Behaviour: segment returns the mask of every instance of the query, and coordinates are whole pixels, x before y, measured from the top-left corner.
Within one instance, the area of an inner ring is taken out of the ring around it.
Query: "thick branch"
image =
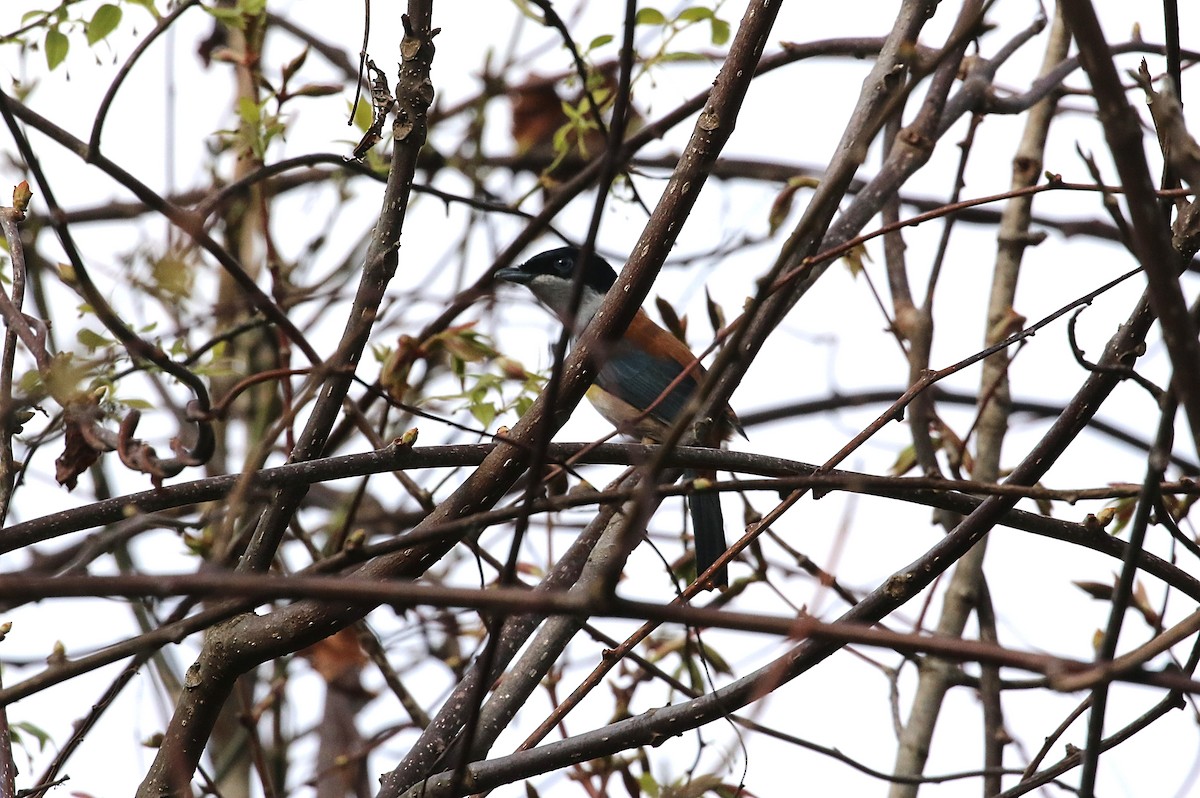
[[[1090,0],[1062,0],[1065,17],[1078,43],[1081,62],[1091,81],[1106,139],[1123,186],[1132,225],[1133,251],[1147,277],[1151,307],[1160,320],[1163,337],[1173,365],[1172,384],[1178,394],[1191,428],[1194,449],[1200,453],[1200,347],[1196,327],[1189,316],[1178,277],[1181,270],[1181,257],[1172,246],[1170,228],[1159,206],[1144,149],[1141,122],[1136,112],[1126,99],[1123,86],[1094,9]]]

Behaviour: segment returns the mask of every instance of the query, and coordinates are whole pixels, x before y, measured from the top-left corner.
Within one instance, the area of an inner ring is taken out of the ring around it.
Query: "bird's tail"
[[[696,570],[698,575],[708,569],[727,549],[724,531],[723,517],[719,493],[710,491],[690,492],[687,499],[693,523],[694,541],[696,557]],[[723,566],[712,576],[711,586],[723,588],[728,586],[727,568]],[[703,476],[711,479],[715,474],[687,470],[684,475],[684,479],[694,479]]]

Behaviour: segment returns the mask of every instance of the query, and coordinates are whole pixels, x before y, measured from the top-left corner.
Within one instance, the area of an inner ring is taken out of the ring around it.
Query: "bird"
[[[667,389],[696,359],[686,344],[657,324],[640,307],[624,334],[598,357],[599,370],[586,395],[595,409],[621,433],[652,442],[661,442],[670,426],[686,408],[704,376],[704,367],[697,365],[673,387]],[[519,266],[501,268],[495,272],[495,278],[525,287],[566,326],[574,340],[597,312],[608,290],[615,284],[618,275],[606,260],[592,251],[582,265],[583,288],[576,313],[571,313],[572,286],[576,267],[584,253],[579,247],[565,246],[539,253]],[[694,530],[696,570],[699,576],[727,550],[721,504],[717,492],[690,492],[687,499]],[[735,432],[745,435],[735,413],[727,404],[713,426],[711,435],[701,445],[717,448]],[[728,587],[727,566],[722,566],[711,578],[707,587]],[[714,478],[716,472],[688,470],[684,479]]]

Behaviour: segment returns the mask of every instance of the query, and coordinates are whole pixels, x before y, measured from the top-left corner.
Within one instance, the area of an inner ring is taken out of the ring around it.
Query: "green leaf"
[[[78,331],[76,337],[78,342],[89,350],[93,350],[108,346],[114,342],[88,328],[83,328]]]
[[[657,59],[661,62],[703,61],[707,61],[709,57],[704,54],[693,52],[672,52],[663,54]]]
[[[86,37],[89,45],[94,45],[105,38],[116,29],[122,19],[122,11],[118,6],[106,3],[100,6],[86,26]]]
[[[17,382],[17,386],[21,393],[26,396],[41,395],[41,390],[42,382],[40,373],[35,369],[31,369],[20,376]]]
[[[650,772],[644,771],[637,777],[638,786],[651,798],[658,798],[661,794],[661,786]]]
[[[44,47],[49,70],[53,70],[63,62],[69,50],[69,41],[65,35],[55,27],[47,31],[44,43]]]
[[[44,750],[46,745],[51,742],[50,735],[39,727],[27,721],[12,723],[12,729],[22,731],[36,739],[39,751]],[[18,743],[28,750],[23,741]],[[19,737],[15,733],[13,737]]]
[[[569,120],[577,125],[582,125],[586,120],[586,112],[577,107],[571,103],[564,101],[561,104],[564,114]]]
[[[567,124],[562,126],[556,130],[552,138],[554,152],[558,154],[565,154],[569,147],[567,139],[573,129],[571,125]]]
[[[497,411],[495,406],[491,403],[479,403],[470,406],[470,411],[473,417],[480,422],[484,428],[489,427],[496,417]]]
[[[901,476],[913,469],[918,465],[914,446],[910,445],[901,450],[890,469],[891,476]]]
[[[713,17],[711,21],[711,38],[712,44],[719,46],[727,43],[730,37],[730,24],[726,21]]]
[[[357,105],[354,109],[353,120],[354,118],[354,126],[359,130],[365,132],[371,125],[373,121],[373,111],[371,102],[369,98],[359,98]]]
[[[186,262],[174,254],[169,254],[151,261],[150,266],[153,289],[157,295],[167,298],[174,303],[178,303],[190,296],[193,283],[193,273]]]
[[[635,20],[635,25],[665,25],[667,21],[665,16],[658,10],[650,7],[646,7],[638,10]]]
[[[605,34],[596,37],[589,43],[586,49],[589,52],[598,48],[606,45],[613,41],[614,37],[610,34]]]
[[[261,122],[262,114],[261,116],[262,107],[252,99],[248,97],[241,97],[238,102],[238,114],[242,121],[251,126],[256,126]]]
[[[678,20],[688,22],[697,22],[704,19],[710,19],[714,17],[714,12],[708,8],[696,6],[685,9],[678,15]]]
[[[53,356],[49,366],[45,371],[42,382],[46,390],[60,405],[66,405],[78,393],[80,383],[91,376],[89,366],[86,362],[78,362],[72,352],[60,352]]]

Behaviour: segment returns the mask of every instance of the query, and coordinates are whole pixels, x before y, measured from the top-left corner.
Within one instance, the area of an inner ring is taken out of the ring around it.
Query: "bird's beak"
[[[533,275],[514,267],[506,267],[496,271],[494,275],[496,279],[518,284],[528,284],[532,279]]]

